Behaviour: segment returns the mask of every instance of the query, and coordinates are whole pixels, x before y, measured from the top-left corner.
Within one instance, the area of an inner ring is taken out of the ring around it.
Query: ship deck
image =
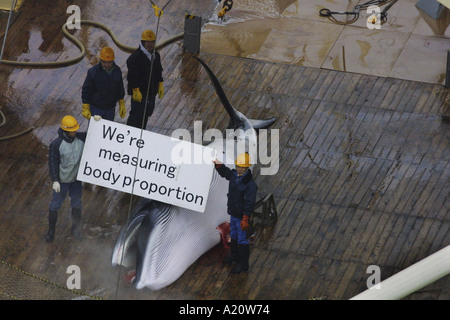
[[[318,299],[340,300],[348,299],[367,289],[368,265],[379,266],[383,280],[449,245],[450,137],[449,124],[442,117],[449,113],[450,93],[442,86],[443,76],[429,77],[430,81],[375,74],[358,70],[342,70],[285,61],[220,52],[220,47],[209,32],[205,37],[199,55],[217,75],[233,105],[250,118],[262,119],[274,116],[278,119],[272,128],[279,130],[279,169],[276,175],[260,175],[260,165],[255,168],[258,196],[273,194],[279,218],[274,226],[258,226],[251,247],[250,272],[231,276],[228,267],[219,263],[224,251],[219,244],[201,257],[174,283],[158,291],[147,289],[138,290],[124,280],[127,270],[111,266],[111,253],[120,229],[136,199],[128,194],[104,188],[83,189],[83,241],[77,241],[70,236],[70,207],[67,199],[60,212],[54,243],[46,243],[48,206],[51,198],[51,183],[48,173],[48,146],[55,137],[61,118],[67,114],[75,115],[85,131],[88,123],[81,115],[81,88],[88,68],[98,62],[98,53],[102,46],[109,45],[116,50],[116,62],[121,68],[126,80],[126,59],[129,54],[118,48],[105,31],[89,26],[72,32],[86,47],[86,55],[79,63],[56,68],[37,68],[0,65],[0,108],[7,121],[0,129],[0,137],[7,137],[32,127],[32,131],[0,142],[0,299],[67,299],[78,297],[65,290],[70,265],[80,266],[82,285],[80,291],[95,298],[110,299],[188,299],[203,300],[246,299],[289,300]],[[167,135],[179,128],[193,130],[194,121],[203,120],[203,129],[227,127],[228,120],[206,72],[183,48],[181,40],[160,49],[164,70],[165,98],[157,101],[156,113],[149,119],[148,130]],[[64,61],[79,54],[79,49],[62,34],[61,27],[67,20],[67,1],[24,1],[16,14],[8,34],[4,59],[27,61]],[[121,41],[136,47],[143,28],[156,28],[156,19],[150,5],[137,1],[93,1],[81,0],[76,3],[81,9],[82,19],[99,21],[109,26]],[[185,11],[198,16],[209,17],[215,14],[216,2],[203,0],[193,2],[173,0],[165,10],[160,22],[158,38],[163,40],[183,31]],[[450,288],[448,275],[404,299],[450,299]],[[0,19],[1,38],[6,24],[7,14],[3,12]],[[444,35],[439,38],[447,45],[449,40]],[[126,123],[117,113],[116,121]]]

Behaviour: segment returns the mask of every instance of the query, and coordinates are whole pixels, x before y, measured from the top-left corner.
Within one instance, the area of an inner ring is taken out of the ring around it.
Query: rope
[[[0,259],[0,263],[4,266],[9,268],[22,274],[33,278],[57,288],[62,289],[71,293],[81,296],[86,296],[96,300],[104,300],[104,299],[96,296],[77,291],[72,289],[68,289],[67,287],[51,282],[41,277],[32,274],[21,269],[6,262]],[[7,293],[1,292],[0,293],[2,295],[4,295],[9,297],[13,299],[18,299],[18,298],[14,296]]]
[[[140,139],[142,139],[146,114],[150,89],[152,77],[154,61],[155,61],[156,55],[157,46],[154,46],[153,51],[151,55],[152,59],[151,60],[150,70],[145,100],[145,104],[140,133]],[[163,14],[163,10],[159,9],[159,7],[151,0],[149,0],[154,10],[155,15],[157,18],[157,23],[155,35],[155,42],[158,38],[160,19]],[[127,221],[129,220],[131,211],[133,198],[134,194],[134,182],[132,186],[131,194],[127,216]],[[120,268],[119,270],[115,295],[117,299],[118,288],[120,279]],[[121,266],[122,264],[125,252],[125,247],[121,254]],[[137,165],[134,171],[134,175],[133,179],[136,180],[137,170]],[[172,0],[168,0],[166,4],[164,5],[163,9],[167,7],[167,6]],[[140,149],[139,147],[137,155],[138,161],[140,156]],[[122,236],[126,236],[124,232]],[[122,242],[122,239],[119,241]]]

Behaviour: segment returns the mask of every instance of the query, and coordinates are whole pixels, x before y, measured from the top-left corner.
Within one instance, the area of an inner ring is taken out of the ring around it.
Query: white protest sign
[[[214,150],[200,145],[132,127],[122,124],[102,119],[98,121],[91,119],[78,173],[78,180],[152,199],[204,213],[214,168],[212,161],[214,154]],[[172,156],[172,150],[188,150],[187,155],[181,162],[179,157],[174,160]],[[199,161],[192,161],[193,155],[200,153],[210,156],[209,160]]]

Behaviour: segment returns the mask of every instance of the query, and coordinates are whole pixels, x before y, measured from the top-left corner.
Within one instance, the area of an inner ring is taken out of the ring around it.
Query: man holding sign
[[[78,133],[79,125],[75,117],[68,115],[62,119],[58,133],[58,138],[53,141],[50,145],[49,152],[49,170],[52,183],[53,194],[49,209],[49,229],[46,235],[46,242],[52,242],[54,238],[58,212],[62,205],[68,192],[71,199],[71,203],[72,211],[71,215],[72,221],[72,235],[79,240],[83,240],[79,228],[81,221],[81,213],[82,205],[81,201],[82,191],[82,182],[76,179],[80,162],[84,147],[84,143],[86,139],[86,132]],[[102,117],[94,115],[94,119],[98,121]]]
[[[227,264],[237,262],[231,272],[234,273],[239,273],[248,271],[249,267],[249,242],[246,231],[249,227],[249,219],[254,207],[256,200],[257,186],[252,177],[250,166],[250,157],[248,153],[239,154],[235,162],[237,169],[230,169],[218,160],[214,161],[217,172],[221,176],[229,181],[227,211],[230,216],[230,226],[231,248],[230,255],[225,258],[222,262]]]

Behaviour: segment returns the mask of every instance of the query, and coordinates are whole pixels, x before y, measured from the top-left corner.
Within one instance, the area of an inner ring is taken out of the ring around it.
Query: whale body
[[[112,264],[135,268],[136,272],[134,284],[137,289],[141,289],[145,287],[156,290],[166,287],[175,281],[202,255],[221,242],[221,235],[218,226],[228,221],[227,204],[228,181],[221,177],[214,169],[204,214],[195,211],[148,199],[142,198],[131,214],[126,224],[122,227],[113,250]],[[234,160],[239,153],[249,152],[251,159],[256,159],[257,135],[257,129],[269,127],[275,122],[275,118],[264,120],[251,120],[235,109],[230,103],[223,90],[219,81],[207,65],[200,58],[194,57],[200,62],[207,72],[213,84],[221,102],[230,117],[228,128],[233,130],[227,130],[228,136],[215,140],[207,146],[216,150],[218,159],[227,165],[234,164]]]

